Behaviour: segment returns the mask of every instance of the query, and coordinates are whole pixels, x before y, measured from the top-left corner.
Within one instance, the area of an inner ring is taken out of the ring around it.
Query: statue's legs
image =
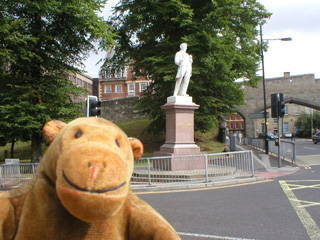
[[[187,70],[185,74],[184,75],[183,80],[180,85],[181,85],[180,89],[178,93],[178,95],[183,96],[188,96],[186,92],[187,92],[187,89],[189,84],[191,72],[190,70]]]
[[[177,78],[176,80],[174,92],[173,96],[177,96],[179,91],[182,80],[182,78]]]

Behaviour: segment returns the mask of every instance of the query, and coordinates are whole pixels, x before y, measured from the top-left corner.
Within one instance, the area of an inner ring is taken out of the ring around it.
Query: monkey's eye
[[[115,142],[118,147],[120,147],[120,143],[118,139],[115,139]]]
[[[80,138],[82,135],[82,131],[80,130],[78,130],[75,135],[76,138]]]

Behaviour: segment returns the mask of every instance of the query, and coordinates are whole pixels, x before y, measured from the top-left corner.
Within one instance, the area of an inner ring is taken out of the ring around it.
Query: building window
[[[230,116],[230,120],[233,120],[233,116]]]
[[[118,78],[122,78],[124,75],[124,69],[120,69],[122,70],[117,71],[115,77]]]
[[[305,107],[305,113],[310,114],[311,114],[311,108],[307,107]]]
[[[295,105],[294,108],[294,115],[299,115],[299,105]]]
[[[116,85],[116,91],[117,93],[121,93],[122,91],[122,85]]]
[[[288,122],[284,122],[283,128],[283,132],[289,132],[289,123]]]
[[[105,88],[105,93],[111,93],[112,92],[111,88],[111,85],[106,85]]]
[[[128,84],[128,91],[130,92],[134,92],[135,90],[135,84]]]
[[[141,92],[145,91],[147,87],[147,83],[140,83],[140,92]]]
[[[239,123],[236,123],[236,129],[239,129]]]
[[[128,84],[128,97],[136,96],[135,95],[135,84],[134,83],[132,84]]]
[[[288,115],[288,105],[285,105],[285,115]]]
[[[273,124],[277,124],[278,122],[278,120],[277,119],[273,119]]]
[[[261,123],[261,132],[264,133],[265,131],[265,123]]]

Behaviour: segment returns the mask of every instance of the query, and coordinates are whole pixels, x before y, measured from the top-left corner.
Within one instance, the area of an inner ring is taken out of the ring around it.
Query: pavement
[[[258,177],[267,178],[271,178],[278,177],[296,172],[301,169],[302,165],[298,165],[289,161],[282,159],[281,160],[281,166],[279,169],[279,161],[278,156],[268,155],[261,151],[251,147],[247,145],[237,145],[237,150],[251,150],[253,153],[254,164],[255,172],[255,176]]]

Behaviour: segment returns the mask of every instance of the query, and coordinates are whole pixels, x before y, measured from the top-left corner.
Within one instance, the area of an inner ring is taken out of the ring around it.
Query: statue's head
[[[184,51],[188,50],[187,49],[187,43],[183,43],[180,45],[180,49]]]

